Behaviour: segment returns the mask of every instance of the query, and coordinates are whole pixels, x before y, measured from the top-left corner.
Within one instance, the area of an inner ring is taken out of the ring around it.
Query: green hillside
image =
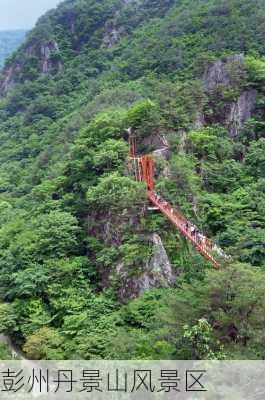
[[[6,59],[20,46],[25,37],[26,32],[23,30],[16,30],[14,31],[0,31],[0,68],[2,68]]]
[[[218,358],[223,359],[264,358],[265,254],[265,138],[264,134],[265,118],[265,12],[263,0],[144,0],[139,1],[109,0],[68,0],[41,18],[24,43],[9,59],[0,78],[0,330],[10,336],[32,359],[94,359],[102,358],[125,359],[193,359]],[[157,192],[182,212],[232,257],[217,271],[199,255],[160,213],[148,210],[145,184],[135,182],[128,167],[128,127],[136,131],[139,152],[154,154]]]

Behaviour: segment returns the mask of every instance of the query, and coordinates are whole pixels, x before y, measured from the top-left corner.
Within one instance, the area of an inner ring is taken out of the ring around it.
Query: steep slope
[[[26,33],[26,31],[22,30],[15,30],[11,31],[0,31],[0,68],[2,68],[6,59],[20,46],[25,37]]]
[[[20,344],[29,356],[35,358],[190,358],[194,352],[194,342],[188,340],[185,329],[192,329],[202,317],[207,319],[204,333],[210,331],[213,354],[225,356],[218,340],[224,344],[227,357],[263,357],[264,264],[265,197],[264,188],[264,101],[265,65],[264,57],[265,15],[263,1],[217,0],[188,1],[68,0],[41,18],[26,40],[5,66],[0,79],[0,224],[0,327]],[[234,264],[215,273],[162,216],[148,208],[145,186],[132,178],[128,162],[128,127],[135,128],[139,153],[153,153],[156,167],[156,190],[175,207],[179,207],[189,218],[234,257]],[[245,297],[250,290],[253,296]]]

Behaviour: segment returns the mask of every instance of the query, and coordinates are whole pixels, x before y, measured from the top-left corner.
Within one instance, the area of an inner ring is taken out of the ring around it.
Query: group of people
[[[159,203],[167,210],[170,211],[171,214],[175,214],[176,213],[175,211],[166,200],[162,199],[161,196],[154,192],[154,196]]]
[[[168,202],[161,198],[161,196],[156,193],[154,193],[154,195],[157,201],[166,209],[173,215],[177,217],[181,217],[183,227],[187,233],[189,233],[194,240],[201,245],[205,247],[212,248],[213,244],[209,239],[208,240],[204,234],[199,230],[197,226],[191,223],[185,219],[181,215],[177,215],[176,211],[170,206]]]
[[[225,254],[223,250],[219,247],[211,240],[206,237],[199,229],[196,225],[185,219],[185,217],[172,208],[168,202],[161,197],[161,196],[154,192],[154,196],[156,200],[161,206],[175,217],[181,221],[182,227],[199,245],[210,251],[214,251],[216,253],[221,257],[228,259],[231,258]]]
[[[187,221],[185,224],[185,229],[189,234],[190,232],[191,237],[195,239],[196,242],[205,247],[209,245],[210,245],[210,241],[207,238],[197,227],[197,226]]]

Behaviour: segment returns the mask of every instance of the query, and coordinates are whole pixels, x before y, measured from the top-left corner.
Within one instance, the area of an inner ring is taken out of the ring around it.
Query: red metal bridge
[[[214,246],[213,242],[204,235],[196,230],[194,224],[190,221],[179,211],[175,209],[165,200],[155,192],[154,175],[154,162],[152,157],[148,155],[137,156],[136,137],[130,129],[129,132],[129,152],[131,163],[131,168],[137,181],[141,181],[146,183],[148,190],[148,197],[150,201],[156,208],[160,210],[165,217],[170,221],[189,242],[191,242],[195,249],[217,269],[219,269],[221,265],[220,264],[211,253]]]

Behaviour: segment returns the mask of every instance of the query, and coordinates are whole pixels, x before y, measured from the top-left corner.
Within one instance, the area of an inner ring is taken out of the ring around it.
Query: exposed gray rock
[[[22,67],[18,64],[12,64],[12,65],[8,67],[4,70],[2,75],[0,78],[0,96],[4,96],[5,95],[15,86],[16,82],[16,77],[20,72]]]
[[[150,239],[153,246],[153,250],[151,258],[147,261],[143,272],[138,276],[134,276],[130,277],[124,267],[123,263],[119,264],[116,269],[116,273],[119,275],[121,284],[119,292],[119,296],[121,300],[125,300],[138,297],[147,291],[153,288],[166,288],[173,287],[176,281],[176,275],[173,271],[171,264],[161,239],[159,235],[153,234]]]
[[[205,119],[202,111],[198,111],[196,114],[196,117],[194,123],[194,129],[201,129],[204,125],[205,127]]]
[[[171,285],[175,282],[175,275],[173,274],[172,267],[165,249],[161,239],[159,235],[153,233],[152,238],[153,248],[153,252],[151,258],[147,264],[146,269],[145,275],[147,276],[148,282],[148,286],[147,288],[160,286],[167,287]]]
[[[143,146],[149,148],[147,149],[151,149],[154,151],[159,151],[162,149],[169,148],[169,144],[167,139],[165,136],[158,133],[154,133],[150,135],[141,140],[142,147]]]
[[[181,130],[179,133],[180,139],[178,149],[180,154],[185,154],[186,152],[187,133],[185,130]]]
[[[170,169],[167,161],[169,160],[170,156],[170,149],[169,147],[165,147],[156,150],[152,152],[152,154],[156,167],[156,173],[158,173],[160,177],[169,178],[170,176]]]
[[[153,151],[152,155],[153,155],[155,159],[168,159],[169,155],[169,147],[166,147],[158,149],[154,151]]]
[[[47,74],[48,74],[54,70],[55,68],[56,72],[58,72],[62,71],[63,67],[62,62],[57,60],[57,61],[52,60],[52,55],[58,53],[59,53],[59,47],[57,42],[53,40],[49,42],[47,42],[42,44],[40,48],[41,58],[41,65],[42,73]]]
[[[105,26],[105,33],[103,39],[102,47],[112,48],[114,45],[118,43],[121,38],[123,33],[125,32],[124,28],[115,24],[115,21],[108,21],[106,25]]]
[[[76,22],[74,18],[70,21],[70,29],[72,34],[74,34],[76,31]]]
[[[241,85],[245,77],[245,72],[244,57],[241,53],[240,55],[235,55],[228,57],[224,60],[218,60],[213,64],[209,66],[204,75],[203,79],[205,88],[209,95],[215,92],[218,88],[222,87],[234,89],[241,92],[237,100],[233,101],[227,101],[224,106],[215,117],[217,122],[227,126],[231,137],[236,137],[244,126],[248,119],[250,119],[255,108],[257,96],[257,90],[248,90],[242,91]],[[203,113],[199,112],[193,127],[199,129],[205,125]]]
[[[121,16],[121,12],[119,9],[115,14],[113,18],[113,19],[107,21],[105,25],[104,32],[103,40],[102,43],[102,47],[111,48],[117,44],[120,40],[126,33],[126,30],[119,20],[120,14]],[[136,4],[136,5],[142,2],[142,0],[122,0],[123,6],[124,10],[125,9],[131,6],[131,4]]]
[[[58,44],[55,40],[52,40],[47,42],[36,43],[27,47],[24,51],[25,52],[24,57],[26,60],[31,57],[37,57],[39,61],[39,69],[43,74],[47,74],[61,72],[63,69],[63,65],[62,61],[58,58],[60,51]],[[18,78],[23,68],[24,61],[17,60],[10,65],[5,68],[2,73],[0,79],[0,96],[4,96],[16,85],[19,79]],[[57,57],[53,57],[56,55]]]
[[[207,90],[209,91],[213,89],[217,86],[221,84],[227,86],[228,86],[230,82],[228,73],[226,69],[226,64],[224,64],[221,60],[217,60],[213,65],[209,67],[209,68],[206,72],[204,78],[205,85]]]
[[[241,54],[237,55],[233,55],[228,57],[223,61],[219,59],[213,64],[209,66],[204,75],[203,80],[207,91],[214,90],[218,85],[227,86],[231,86],[233,83],[233,77],[238,73],[244,69],[244,56]]]
[[[227,116],[226,123],[229,129],[230,134],[232,137],[236,137],[244,126],[245,123],[250,119],[256,104],[257,94],[257,90],[249,90],[243,92],[236,102],[232,103],[231,105],[229,114]]]

